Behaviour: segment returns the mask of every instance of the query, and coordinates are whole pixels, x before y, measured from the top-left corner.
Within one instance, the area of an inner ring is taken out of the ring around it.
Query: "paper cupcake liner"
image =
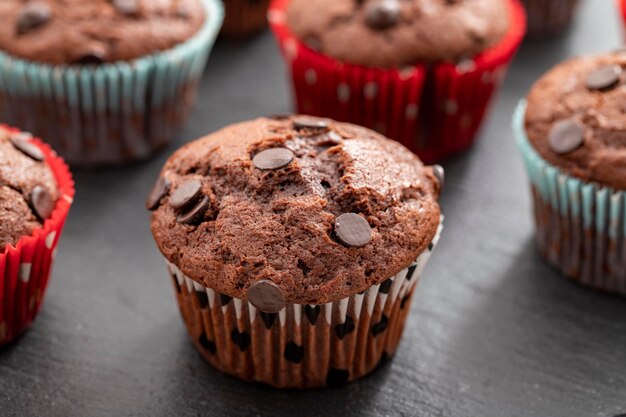
[[[196,35],[185,42],[166,51],[128,62],[120,62],[91,66],[56,66],[30,62],[0,52],[0,120],[16,125],[43,138],[72,165],[90,166],[125,163],[146,158],[169,142],[186,119],[195,101],[198,84],[223,18],[223,6],[219,0],[202,0],[207,10],[206,22]]]
[[[57,182],[59,193],[59,197],[54,210],[48,219],[44,222],[43,227],[35,230],[30,236],[26,236],[19,239],[15,246],[7,246],[0,253],[0,346],[11,342],[30,326],[39,311],[47,285],[58,242],[74,196],[74,182],[67,166],[49,147],[37,139],[33,139],[34,143],[41,148]],[[17,132],[16,129],[8,129]]]
[[[224,23],[222,27],[221,33],[227,36],[236,37],[251,35],[260,31],[268,26],[267,17],[267,13],[271,0],[257,0],[253,1],[247,0],[225,0],[224,3],[225,14]]]
[[[413,294],[422,271],[439,239],[442,229],[441,225],[432,244],[411,266],[385,281],[351,297],[321,305],[289,304],[278,313],[271,314],[258,311],[252,304],[240,299],[230,297],[203,286],[183,274],[174,264],[167,262],[182,316],[194,345],[207,361],[219,370],[244,380],[265,383],[278,388],[309,388],[338,385],[360,378],[371,372],[394,354],[401,337]]]
[[[537,232],[536,239],[542,256],[574,281],[599,290],[626,295],[626,192],[615,190],[593,183],[588,183],[567,174],[545,161],[534,149],[525,134],[524,121],[526,103],[522,102],[516,111],[514,118],[514,129],[531,181]]]
[[[492,97],[502,82],[509,64],[518,48],[525,33],[525,14],[519,0],[506,0],[510,8],[511,24],[510,30],[499,44],[469,60],[458,63],[419,64],[402,69],[378,69],[343,63],[312,50],[292,34],[286,23],[286,10],[290,0],[274,0],[269,11],[270,24],[278,40],[291,75],[297,110],[301,113],[349,122],[374,129],[398,141],[417,154],[427,163],[432,163],[452,154],[465,150],[473,144]]]
[[[569,28],[571,24],[579,2],[578,0],[521,0],[526,9],[528,24],[528,35],[531,37],[539,37],[553,35],[563,32]]]

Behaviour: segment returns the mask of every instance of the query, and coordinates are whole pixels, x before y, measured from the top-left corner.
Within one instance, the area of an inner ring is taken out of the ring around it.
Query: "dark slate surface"
[[[151,162],[116,171],[77,172],[78,196],[67,227],[44,308],[33,329],[14,345],[0,351],[0,416],[83,416],[87,415],[188,416],[306,416],[310,415],[371,416],[567,416],[613,416],[626,412],[626,300],[594,294],[569,283],[539,261],[533,245],[528,192],[523,170],[510,133],[509,120],[516,103],[544,70],[569,55],[618,47],[622,37],[612,0],[586,0],[572,32],[554,41],[527,43],[517,58],[478,145],[470,153],[445,163],[449,181],[442,200],[447,218],[445,235],[420,286],[405,336],[394,362],[377,374],[345,388],[308,392],[282,392],[238,382],[209,368],[188,342],[162,262],[150,236],[143,200],[167,154],[182,143],[230,123],[259,115],[286,112],[290,105],[284,70],[270,33],[243,44],[220,42],[206,72],[200,104],[178,143]]]

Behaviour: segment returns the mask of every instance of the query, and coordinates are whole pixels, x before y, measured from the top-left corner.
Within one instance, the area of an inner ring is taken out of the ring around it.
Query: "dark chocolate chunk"
[[[326,381],[327,385],[332,387],[344,385],[348,382],[350,376],[349,371],[333,368],[331,368],[327,375]]]
[[[301,363],[304,357],[304,347],[299,345],[294,342],[290,341],[286,345],[284,352],[284,358],[288,361],[298,364]]]
[[[324,129],[328,128],[328,122],[324,119],[306,116],[300,116],[293,119],[293,128],[296,130],[310,129],[313,130]]]
[[[113,5],[117,12],[121,14],[130,16],[138,13],[140,9],[138,0],[113,0]]]
[[[570,153],[584,144],[584,130],[582,125],[574,119],[565,119],[554,124],[549,134],[549,146],[555,153],[562,154]]]
[[[167,178],[160,176],[154,185],[150,193],[146,203],[146,208],[149,210],[155,210],[159,205],[163,197],[164,197],[168,194],[171,184],[171,182]]]
[[[199,342],[203,349],[211,353],[211,354],[215,354],[217,350],[215,342],[208,340],[207,336],[204,332],[199,338]]]
[[[386,330],[388,326],[389,319],[386,315],[382,315],[381,320],[377,323],[372,326],[371,331],[372,335],[375,337]]]
[[[10,139],[11,142],[14,147],[21,152],[32,159],[39,162],[44,160],[45,156],[40,148],[31,141],[32,136],[27,133],[19,133],[11,136]]]
[[[30,205],[34,213],[38,218],[42,222],[46,220],[51,214],[55,206],[55,202],[50,194],[44,187],[38,185],[33,188],[30,194]]]
[[[208,302],[208,297],[206,292],[202,291],[196,291],[196,296],[197,298],[201,309],[203,309],[207,307],[209,303]]]
[[[176,210],[181,210],[191,206],[201,198],[202,186],[201,181],[193,179],[185,182],[178,186],[171,196],[169,202],[170,206]]]
[[[389,278],[380,284],[379,289],[379,293],[386,294],[388,294],[389,291],[393,282],[393,280]]]
[[[250,346],[251,340],[250,334],[246,332],[240,332],[236,327],[231,333],[231,341],[243,352]]]
[[[345,245],[349,247],[361,247],[367,245],[370,241],[372,237],[372,231],[370,226],[366,220],[358,214],[352,213],[345,213],[336,218],[335,223],[335,233],[339,240]]]
[[[185,213],[181,214],[177,217],[177,221],[182,224],[192,224],[202,219],[205,214],[209,208],[211,203],[209,197],[205,196],[194,206]]]
[[[272,148],[259,152],[253,159],[253,163],[255,167],[261,170],[272,170],[282,168],[288,165],[294,159],[294,155],[292,151],[286,148]]]
[[[267,280],[261,280],[254,283],[248,288],[247,295],[248,301],[254,305],[258,309],[263,312],[270,313],[277,313],[285,307],[285,298],[280,287],[271,281]]]
[[[400,18],[401,8],[398,0],[371,0],[366,4],[365,15],[365,23],[371,28],[377,30],[384,30],[396,24]]]
[[[43,25],[49,21],[52,15],[52,12],[49,6],[45,3],[41,1],[30,1],[23,6],[18,13],[17,18],[17,30],[18,34],[23,34]]]
[[[311,324],[311,325],[315,325],[317,321],[319,315],[321,311],[321,307],[319,305],[313,306],[309,305],[305,305],[304,309],[304,313],[307,318]]]
[[[432,168],[433,175],[437,178],[438,182],[439,182],[440,188],[443,188],[445,184],[445,172],[444,168],[440,165],[434,165],[430,168]]]
[[[346,337],[345,336],[350,334],[355,331],[356,327],[353,319],[349,316],[347,316],[344,323],[335,326],[335,330],[337,337],[341,340],[342,340]]]
[[[620,81],[620,76],[623,69],[618,65],[613,65],[600,68],[589,73],[586,79],[586,85],[588,89],[604,91],[611,89],[617,85]]]
[[[273,325],[277,317],[277,313],[267,313],[260,311],[259,314],[263,322],[266,329],[270,329]]]

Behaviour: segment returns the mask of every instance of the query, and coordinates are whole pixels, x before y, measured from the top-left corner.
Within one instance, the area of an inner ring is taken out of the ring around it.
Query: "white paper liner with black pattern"
[[[370,373],[394,354],[402,334],[411,299],[420,276],[438,241],[443,227],[441,224],[431,245],[413,264],[396,275],[356,295],[322,305],[308,305],[292,304],[273,314],[260,312],[251,303],[217,293],[186,276],[174,264],[167,262],[174,285],[180,309],[193,343],[203,356],[219,370],[245,380],[264,383],[281,388],[309,388],[338,385],[354,380]]]

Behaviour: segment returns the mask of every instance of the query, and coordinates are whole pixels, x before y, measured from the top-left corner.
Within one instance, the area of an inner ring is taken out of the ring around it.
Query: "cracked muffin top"
[[[151,228],[158,247],[165,257],[190,278],[225,295],[250,300],[249,289],[262,280],[279,289],[286,302],[320,304],[351,296],[385,280],[409,266],[432,242],[440,222],[440,210],[437,203],[442,175],[437,168],[426,167],[406,148],[368,129],[329,120],[300,116],[277,119],[263,118],[230,126],[181,148],[166,163],[148,201],[148,208],[153,210]]]
[[[575,58],[560,64],[550,71],[534,85],[528,97],[525,126],[530,142],[543,159],[567,173],[588,182],[594,182],[619,190],[626,190],[626,52],[622,51],[595,56]]]
[[[205,9],[199,0],[1,0],[0,5],[0,50],[19,58],[51,64],[95,64],[133,59],[168,49],[191,38],[200,28],[205,18]]]
[[[295,35],[313,49],[344,62],[379,68],[399,67],[420,62],[456,61],[473,56],[496,44],[505,36],[510,24],[510,6],[508,1],[498,0],[290,0],[287,12],[287,24]]]
[[[21,237],[31,235],[35,229],[40,228],[53,211],[59,194],[56,182],[53,173],[45,161],[44,155],[38,147],[30,141],[30,135],[25,133],[16,133],[0,126],[0,253],[2,253],[7,245],[15,245]]]

